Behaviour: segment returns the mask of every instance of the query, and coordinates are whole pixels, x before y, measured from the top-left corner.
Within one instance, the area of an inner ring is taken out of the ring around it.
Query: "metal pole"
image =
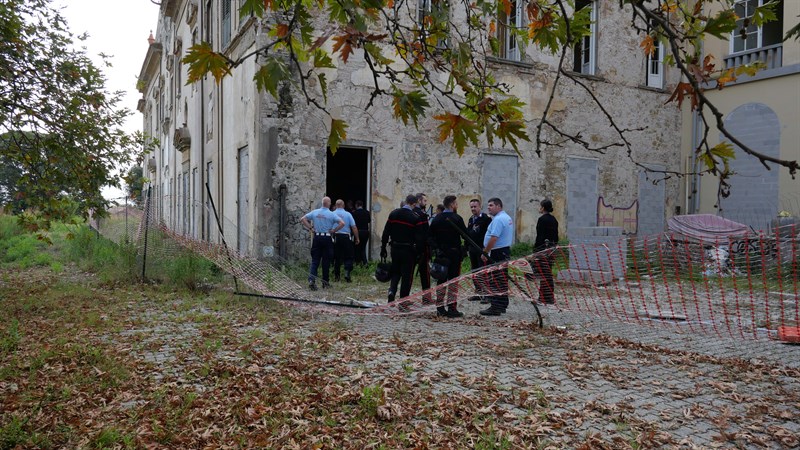
[[[144,229],[144,245],[143,256],[142,277],[142,281],[145,281],[146,265],[147,244],[148,236],[149,219],[151,207],[151,187],[148,187],[147,198],[147,207],[145,211],[145,216],[144,218],[145,222]]]
[[[214,213],[215,219],[218,225],[218,228],[223,245],[225,248],[229,264],[231,265],[231,273],[234,279],[235,289],[238,293],[239,290],[238,285],[238,281],[237,277],[233,273],[233,262],[224,236],[223,229],[221,225],[217,211],[214,204],[210,189],[208,181],[205,185],[206,186],[209,202],[211,206]]]
[[[129,231],[128,228],[128,197],[126,194],[125,199],[125,237],[124,242],[126,245],[129,241],[128,236]]]
[[[330,301],[325,301],[311,300],[291,297],[267,295],[241,292],[234,292],[235,295],[282,300],[316,304],[320,304],[332,306],[353,308],[368,309],[372,307],[356,303],[345,303]]]

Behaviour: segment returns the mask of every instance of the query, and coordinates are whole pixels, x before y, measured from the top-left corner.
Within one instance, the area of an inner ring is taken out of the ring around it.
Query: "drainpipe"
[[[282,183],[279,187],[279,214],[278,235],[279,255],[282,261],[285,261],[287,257],[286,241],[285,232],[286,226],[285,222],[286,214],[286,201],[287,187],[285,183]]]
[[[205,80],[201,80],[200,85],[200,121],[199,128],[200,154],[200,167],[201,181],[200,186],[204,186],[211,181],[206,179],[207,164],[205,160],[205,131],[204,127],[205,117],[205,111],[204,92]],[[210,241],[210,228],[207,222],[211,220],[205,207],[210,202],[207,198],[201,208],[202,214],[202,219],[201,224],[202,230],[201,235],[206,241]],[[201,198],[207,197],[210,190],[206,189],[201,189],[202,194]]]

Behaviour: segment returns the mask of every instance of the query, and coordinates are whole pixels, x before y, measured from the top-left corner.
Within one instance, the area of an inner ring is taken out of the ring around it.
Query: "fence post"
[[[125,236],[124,243],[127,244],[129,243],[129,239],[128,218],[128,197],[126,194],[125,199]]]
[[[149,219],[151,207],[151,187],[148,187],[147,196],[147,208],[145,209],[144,220],[144,243],[143,254],[142,277],[142,281],[145,281],[146,265],[147,245],[148,237]]]

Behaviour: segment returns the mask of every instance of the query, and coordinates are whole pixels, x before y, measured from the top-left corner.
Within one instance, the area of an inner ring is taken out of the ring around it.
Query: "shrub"
[[[0,241],[10,239],[11,237],[19,235],[23,233],[23,231],[19,224],[18,219],[14,216],[4,214],[0,214]]]
[[[26,268],[34,266],[45,266],[50,265],[52,258],[46,251],[47,243],[30,234],[20,234],[4,240],[0,240],[0,260],[4,263],[12,263],[22,268]]]
[[[181,285],[192,291],[200,289],[203,281],[213,276],[215,267],[213,263],[205,259],[189,253],[185,253],[166,264],[166,274],[168,279],[175,284]]]
[[[531,243],[525,242],[519,242],[512,245],[510,250],[511,252],[511,258],[514,259],[529,255],[533,253],[533,247]]]

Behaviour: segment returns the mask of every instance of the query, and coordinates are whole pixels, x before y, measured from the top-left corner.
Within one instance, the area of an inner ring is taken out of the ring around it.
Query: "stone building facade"
[[[364,201],[372,213],[372,249],[374,254],[387,216],[408,193],[425,192],[434,206],[447,194],[457,195],[465,218],[469,198],[501,197],[516,224],[516,241],[534,241],[539,199],[551,198],[565,237],[571,227],[595,226],[610,219],[603,211],[627,210],[628,233],[648,234],[663,231],[666,220],[682,204],[679,184],[674,178],[657,183],[637,163],[657,169],[681,170],[681,114],[674,106],[663,106],[679,76],[656,61],[648,61],[638,45],[641,40],[628,26],[631,13],[619,9],[618,2],[584,1],[592,9],[595,23],[592,37],[583,40],[573,66],[580,82],[588,86],[621,128],[645,128],[627,134],[633,150],[629,158],[626,148],[612,147],[600,154],[570,143],[535,154],[531,143],[522,142],[519,155],[510,148],[469,147],[460,158],[448,143],[438,143],[435,121],[424,119],[417,130],[391,118],[390,100],[379,98],[373,107],[365,111],[373,79],[358,51],[328,74],[330,113],[348,121],[347,140],[334,157],[326,147],[330,119],[288,88],[277,98],[257,91],[253,78],[258,62],[251,57],[218,84],[211,78],[186,86],[187,67],[179,62],[191,44],[204,40],[233,58],[253,51],[266,39],[256,18],[239,19],[237,0],[163,0],[158,29],[149,47],[139,80],[145,132],[159,138],[160,150],[146,157],[145,168],[158,214],[171,228],[199,239],[221,240],[210,204],[216,207],[227,244],[253,256],[306,257],[310,241],[298,218],[318,205],[322,196]],[[526,105],[525,117],[531,136],[546,104],[555,78],[556,58],[531,46],[524,50],[507,48],[503,57],[486,62]],[[617,142],[616,134],[584,88],[566,78],[555,95],[549,120],[595,144]]]

